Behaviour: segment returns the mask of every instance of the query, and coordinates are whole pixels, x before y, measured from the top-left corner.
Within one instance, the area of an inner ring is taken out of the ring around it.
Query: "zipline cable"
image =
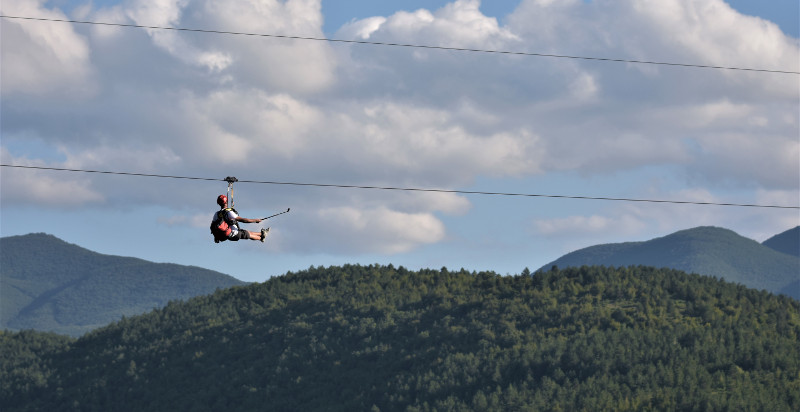
[[[466,48],[426,45],[382,42],[359,40],[332,39],[326,38],[258,33],[186,28],[163,26],[154,26],[131,24],[73,20],[18,16],[0,15],[0,18],[80,24],[164,30],[218,34],[264,37],[300,40],[333,42],[356,44],[416,48],[467,52],[472,52],[541,57],[612,62],[638,64],[658,65],[682,67],[774,73],[800,75],[800,71],[734,67],[681,63],[650,61],[595,57],[537,53]]]
[[[478,191],[393,187],[333,184],[288,182],[247,180],[238,180],[239,183],[261,184],[295,186],[332,188],[382,190],[455,194],[526,197],[555,198],[581,200],[597,200],[627,202],[656,203],[719,206],[785,209],[796,209],[800,210],[800,206],[771,205],[690,201],[628,198],[600,197],[565,195],[537,194]],[[77,172],[147,177],[194,180],[209,181],[225,181],[227,179],[152,174],[123,172],[75,169],[6,164],[0,164],[0,167],[57,171]]]

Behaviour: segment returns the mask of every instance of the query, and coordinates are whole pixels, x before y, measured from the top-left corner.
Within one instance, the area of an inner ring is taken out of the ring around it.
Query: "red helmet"
[[[226,195],[219,195],[217,199],[217,204],[221,207],[225,207],[227,206],[227,202],[228,200]]]

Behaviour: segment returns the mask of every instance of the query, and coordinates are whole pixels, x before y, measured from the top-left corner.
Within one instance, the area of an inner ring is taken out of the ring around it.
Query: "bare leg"
[[[262,237],[261,232],[248,231],[251,240],[261,241]]]

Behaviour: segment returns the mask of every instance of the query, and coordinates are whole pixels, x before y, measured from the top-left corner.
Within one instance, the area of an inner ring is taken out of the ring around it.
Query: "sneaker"
[[[265,241],[266,237],[269,232],[270,229],[268,228],[264,229],[263,227],[261,230],[261,241],[262,243]]]

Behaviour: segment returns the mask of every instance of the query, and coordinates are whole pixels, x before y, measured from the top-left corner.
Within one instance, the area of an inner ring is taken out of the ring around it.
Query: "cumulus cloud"
[[[447,180],[454,182],[462,181],[461,176],[469,177],[484,173],[492,175],[519,175],[538,172],[539,157],[536,149],[541,143],[539,137],[526,130],[499,130],[489,134],[475,134],[465,128],[449,111],[427,107],[416,107],[411,105],[382,102],[365,106],[361,112],[352,111],[345,122],[350,129],[348,139],[352,139],[357,133],[362,149],[356,149],[356,155],[363,159],[375,159],[376,166],[393,169],[398,173],[422,176],[447,176]]]
[[[594,64],[564,61],[552,63],[575,72],[575,78],[591,76],[596,98],[570,107],[560,104],[534,106],[542,115],[551,114],[561,125],[546,126],[548,130],[537,130],[556,152],[554,157],[566,162],[558,162],[586,172],[634,169],[644,163],[680,164],[693,174],[703,174],[711,180],[727,179],[749,184],[746,174],[763,166],[765,158],[774,158],[776,146],[793,161],[785,161],[782,156],[770,173],[779,176],[796,176],[798,126],[786,115],[797,111],[798,91],[796,78],[784,75],[765,75],[737,71],[684,69],[639,65]],[[591,56],[715,65],[798,70],[798,41],[787,36],[772,23],[739,14],[722,1],[623,1],[610,3],[573,1],[562,2],[524,1],[510,18],[509,27],[526,40],[527,49],[532,51]],[[708,157],[692,157],[680,140],[697,139]],[[774,185],[778,179],[756,174],[756,179]],[[731,168],[717,169],[724,164],[734,164],[748,173],[737,173]],[[798,184],[795,179],[779,179],[784,187]],[[720,162],[713,168],[707,168],[709,157]],[[761,141],[764,135],[772,136],[769,143]],[[582,159],[587,152],[592,154],[592,159]],[[556,133],[561,144],[553,145]],[[593,150],[585,150],[587,143]]]
[[[652,165],[668,166],[693,187],[762,188],[770,193],[797,192],[800,155],[796,76],[569,60],[565,59],[331,43],[261,37],[7,21],[2,26],[4,159],[25,160],[6,143],[32,136],[61,151],[70,167],[223,177],[233,174],[254,179],[408,187],[463,188],[484,177],[523,179],[555,172],[585,176],[633,173]],[[444,46],[797,70],[799,42],[781,33],[774,24],[738,14],[721,0],[679,0],[606,2],[523,0],[504,25],[481,13],[478,0],[456,0],[436,10],[423,9],[355,20],[343,26],[333,37]],[[278,237],[286,248],[296,250],[400,253],[445,239],[447,231],[437,214],[467,214],[473,209],[468,199],[452,194],[324,193],[319,200],[284,189],[250,190],[251,205],[273,200],[305,206],[306,230]],[[320,0],[211,1],[135,0],[104,8],[85,7],[75,12],[101,21],[323,38]],[[644,218],[630,211],[626,214],[588,214],[537,222],[534,229],[542,234],[642,230]],[[101,192],[109,204],[147,202],[158,189],[132,181],[123,188],[94,178],[78,181],[55,175],[58,182],[98,201]],[[25,0],[2,5],[4,13],[64,18],[63,13],[35,1]],[[209,204],[188,185],[173,185],[165,202]],[[95,90],[80,100],[51,93],[76,88]],[[64,197],[55,180],[45,190],[53,199]],[[162,223],[195,221],[166,218]]]
[[[344,39],[349,39],[368,40],[372,33],[376,32],[387,20],[385,17],[379,16],[375,16],[355,21],[353,21],[345,25],[339,29],[338,34]]]
[[[149,171],[158,170],[159,167],[180,162],[180,157],[166,147],[152,146],[148,147],[128,148],[123,152],[112,146],[100,146],[95,148],[73,152],[63,149],[67,159],[64,163],[64,167],[78,169],[93,169],[113,165],[120,171],[138,170]]]
[[[272,239],[278,242],[278,248],[309,253],[362,253],[397,254],[411,251],[423,245],[440,241],[445,237],[446,231],[443,223],[430,213],[404,213],[384,207],[369,208],[345,206],[335,207],[324,207],[309,213],[301,213],[302,222],[298,222],[293,232],[284,234],[280,239]]]
[[[18,95],[30,95],[47,96],[57,92],[66,97],[82,97],[91,94],[94,90],[94,85],[91,80],[93,70],[90,60],[91,50],[85,37],[75,32],[72,26],[61,23],[57,24],[9,19],[4,19],[3,23],[0,27],[0,36],[2,43],[2,68],[0,72],[3,97]],[[44,8],[42,1],[32,0],[11,1],[0,4],[0,12],[4,15],[56,19],[67,19],[61,11]]]
[[[278,92],[305,94],[321,92],[332,86],[336,81],[334,72],[338,64],[328,43],[272,38],[244,38],[240,36],[208,36],[195,40],[208,50],[217,53],[224,51],[226,58],[230,59],[230,67],[228,71],[237,81]],[[323,38],[321,4],[319,0],[267,0],[256,2],[223,2],[207,0],[196,6],[192,5],[192,13],[185,13],[184,23],[204,27],[212,27],[216,30],[244,32],[262,34],[312,37]]]
[[[191,130],[184,137],[192,140],[185,142],[193,147],[198,157],[206,157],[208,161],[214,161],[224,164],[245,161],[250,158],[273,158],[277,157],[294,158],[314,144],[311,138],[312,131],[322,129],[323,116],[317,108],[303,101],[286,94],[269,94],[259,89],[240,90],[233,88],[220,90],[201,96],[189,95],[180,100],[181,114]]]
[[[433,12],[425,9],[419,9],[412,12],[400,11],[388,17],[376,16],[348,23],[339,30],[339,35],[348,37],[353,36],[363,39],[372,39],[390,37],[401,37],[410,42],[421,44],[427,44],[434,38],[439,46],[466,48],[489,48],[505,44],[509,40],[516,40],[517,36],[499,25],[496,18],[483,15],[479,8],[480,0],[456,0]]]
[[[627,235],[638,233],[645,225],[637,216],[625,215],[612,217],[599,215],[593,215],[589,216],[570,216],[561,218],[536,220],[534,223],[537,233],[547,236],[573,237],[577,235],[585,236],[590,233],[595,235],[613,233],[616,235],[622,234]]]
[[[497,118],[494,129],[503,127],[536,136],[540,143],[528,146],[523,153],[537,165],[524,173],[558,170],[576,170],[587,174],[636,170],[646,164],[678,164],[692,175],[702,174],[712,182],[722,177],[706,167],[709,159],[693,156],[686,142],[696,138],[711,157],[731,158],[721,149],[704,142],[706,133],[747,129],[747,140],[756,141],[765,133],[777,137],[779,147],[789,146],[788,153],[796,152],[798,127],[794,121],[798,96],[795,78],[742,72],[536,58],[502,57],[489,59],[458,54],[457,65],[452,53],[353,48],[351,57],[360,64],[353,66],[358,79],[377,94],[393,93],[400,99],[446,108],[449,113],[457,113],[454,102],[484,114],[483,118]],[[524,1],[510,17],[508,26],[499,27],[491,18],[479,19],[476,2],[454,2],[437,11],[400,12],[385,18],[375,17],[349,23],[338,34],[384,41],[447,45],[450,38],[445,32],[461,40],[453,45],[548,53],[750,67],[766,66],[797,70],[798,42],[780,32],[774,24],[739,14],[721,1],[671,1],[667,4],[629,1],[609,3],[573,1]],[[773,156],[770,144],[746,148],[727,143],[727,148],[738,152],[750,171],[759,167],[755,159]],[[793,176],[792,163],[780,161],[775,175]],[[473,28],[476,21],[484,29],[465,36],[450,27]],[[741,45],[754,40],[771,43],[767,50]],[[468,119],[458,119],[470,131],[484,126]],[[728,181],[750,184],[741,172]],[[782,185],[795,183],[784,179]],[[738,56],[747,52],[747,60]]]
[[[469,212],[472,206],[470,202],[463,196],[451,193],[444,193],[428,192],[426,193],[414,193],[410,195],[400,196],[395,196],[395,199],[391,203],[394,208],[400,211],[412,212],[415,211],[422,211],[431,213],[436,212],[440,212],[452,215],[463,215]]]
[[[75,176],[59,176],[52,172],[41,170],[4,168],[0,174],[0,183],[3,193],[2,200],[5,205],[29,205],[34,204],[57,207],[77,207],[88,204],[101,203],[106,200],[104,196],[91,188],[91,181]],[[6,148],[0,148],[0,160],[4,164],[11,164],[21,166],[44,167],[52,167],[52,165],[41,160],[15,157]]]
[[[664,2],[649,0],[628,2],[641,22],[650,26],[655,39],[660,39],[660,49],[677,57],[682,57],[707,64],[724,65],[728,62],[734,62],[741,67],[793,70],[797,70],[797,42],[784,34],[776,24],[758,18],[740,14],[723,1],[706,1]],[[778,84],[773,76],[767,76],[760,79],[766,84]],[[781,93],[780,87],[770,91]]]
[[[193,45],[177,32],[157,29],[147,28],[146,31],[153,40],[154,44],[187,63],[204,67],[213,72],[220,72],[229,66],[232,62],[232,57],[225,52],[214,50],[204,50]],[[124,11],[134,24],[145,26],[181,27],[182,15],[188,4],[185,0],[157,0],[144,2],[134,2],[131,7]]]

